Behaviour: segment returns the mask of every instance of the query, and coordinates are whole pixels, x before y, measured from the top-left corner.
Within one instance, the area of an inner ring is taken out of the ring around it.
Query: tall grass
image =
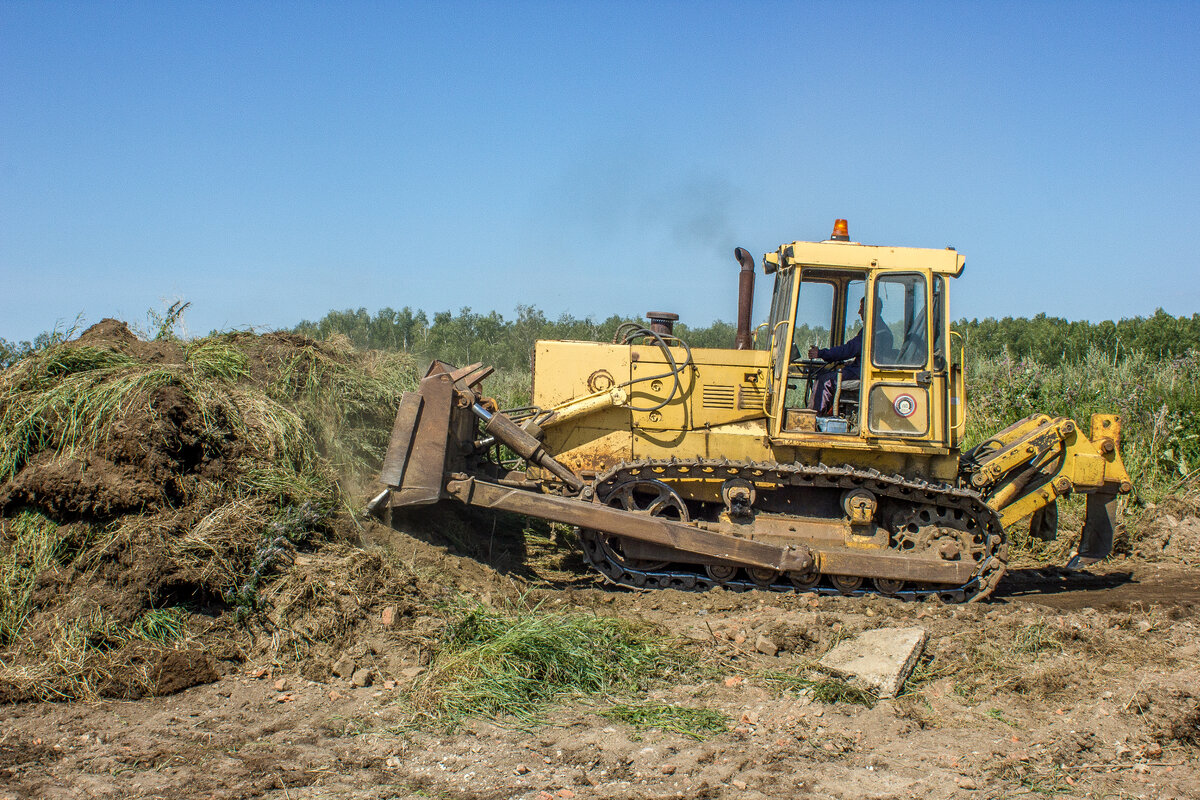
[[[1197,476],[1200,454],[1200,352],[1177,358],[1159,359],[1135,352],[1116,358],[1111,354],[1092,349],[1082,359],[1048,367],[1030,359],[1015,360],[1005,356],[972,358],[968,371],[967,440],[976,443],[1007,425],[1030,414],[1038,412],[1074,418],[1086,429],[1092,413],[1119,413],[1123,419],[1121,455],[1141,498],[1154,501]]]
[[[516,609],[497,611],[479,605],[461,610],[447,625],[431,666],[414,693],[417,706],[436,715],[453,718],[472,715],[510,715],[526,722],[535,718],[552,701],[565,695],[602,694],[618,689],[635,689],[644,680],[661,675],[682,661],[649,631],[617,618]]]
[[[487,394],[495,398],[500,408],[508,409],[526,406],[531,402],[532,380],[530,372],[514,369],[501,369],[488,378],[484,387]]]
[[[267,387],[269,398],[292,405],[318,445],[318,450],[329,462],[338,475],[362,475],[377,470],[385,451],[392,421],[402,393],[415,389],[417,381],[414,359],[408,353],[372,351],[356,354],[352,361],[349,357],[353,352],[346,340],[307,344],[289,350],[274,367],[272,380]]]
[[[25,511],[1,523],[3,536],[0,536],[0,646],[8,645],[21,634],[29,614],[31,596],[39,574],[55,564],[64,546],[59,526],[42,514],[31,511]]]

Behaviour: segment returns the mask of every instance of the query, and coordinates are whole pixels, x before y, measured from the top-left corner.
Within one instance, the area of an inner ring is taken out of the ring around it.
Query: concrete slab
[[[901,690],[907,677],[915,666],[923,650],[927,635],[923,628],[880,628],[863,632],[853,639],[842,642],[820,659],[819,664],[834,673],[843,676],[853,684],[873,692],[883,698],[895,697]]]

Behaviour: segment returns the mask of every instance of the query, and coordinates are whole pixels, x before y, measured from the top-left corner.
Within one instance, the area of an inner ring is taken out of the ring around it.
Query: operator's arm
[[[827,362],[845,361],[846,360],[857,358],[861,355],[862,343],[862,331],[860,330],[858,334],[849,341],[839,346],[829,348],[819,349],[816,352],[817,356]]]

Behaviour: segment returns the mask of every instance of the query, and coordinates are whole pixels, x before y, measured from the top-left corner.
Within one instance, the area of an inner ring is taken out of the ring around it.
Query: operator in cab
[[[810,347],[808,354],[810,360],[820,359],[828,363],[845,362],[840,370],[843,384],[848,381],[859,379],[861,374],[860,359],[862,351],[862,339],[865,328],[865,324],[853,338],[841,345],[828,348],[818,348],[815,344]],[[828,415],[836,411],[832,406],[836,374],[832,369],[817,376],[809,406],[820,415]],[[879,336],[886,334],[889,339],[884,346],[891,347],[891,337],[886,325],[879,325]],[[865,319],[865,296],[860,301],[858,315],[860,319]],[[877,340],[876,347],[881,344]]]

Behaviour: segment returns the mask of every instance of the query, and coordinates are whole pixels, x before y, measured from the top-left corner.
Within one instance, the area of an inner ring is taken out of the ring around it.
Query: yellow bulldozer
[[[990,596],[1007,567],[1006,528],[1031,515],[1031,534],[1046,540],[1057,536],[1057,498],[1086,493],[1086,518],[1071,569],[1094,563],[1111,552],[1118,495],[1132,489],[1119,454],[1120,419],[1114,414],[1094,414],[1086,432],[1070,419],[1033,414],[965,451],[965,343],[949,324],[949,282],[963,273],[965,258],[954,250],[872,246],[850,241],[846,220],[837,220],[828,241],[788,243],[762,257],[762,270],[775,280],[768,322],[751,329],[755,261],[742,247],[734,252],[740,267],[737,334],[732,349],[694,349],[672,332],[677,314],[650,312],[648,324],[630,323],[619,328],[613,342],[539,341],[535,344],[531,406],[502,410],[482,389],[491,367],[434,362],[416,391],[403,395],[382,469],[383,490],[369,506],[377,515],[447,499],[576,526],[586,562],[612,582],[633,587],[762,589],[974,601]]]

